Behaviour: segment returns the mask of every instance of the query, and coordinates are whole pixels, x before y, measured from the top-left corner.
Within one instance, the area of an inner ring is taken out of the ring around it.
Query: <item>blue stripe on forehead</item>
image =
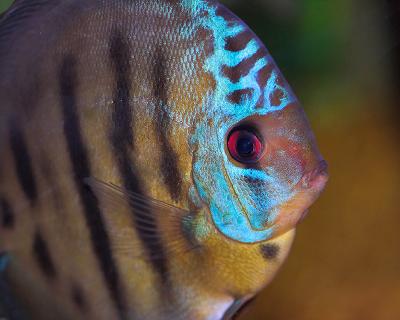
[[[232,116],[236,122],[253,114],[263,114],[282,109],[294,99],[286,89],[281,87],[277,82],[278,77],[277,70],[273,70],[265,88],[260,87],[257,77],[260,71],[268,64],[273,63],[272,57],[268,56],[262,57],[253,65],[248,74],[243,76],[235,83],[223,74],[222,70],[223,66],[233,67],[238,65],[244,60],[254,55],[262,46],[257,39],[252,39],[241,51],[230,51],[226,49],[226,44],[229,38],[237,36],[247,28],[244,24],[238,21],[233,24],[225,20],[224,17],[216,15],[216,8],[209,9],[209,14],[208,19],[204,22],[204,27],[213,31],[214,41],[214,54],[207,59],[205,63],[205,70],[213,75],[216,81],[216,88],[214,94],[215,106],[222,114]],[[237,104],[230,102],[227,98],[228,95],[238,90],[248,88],[253,90],[253,94],[251,98],[242,102],[239,109]],[[269,98],[264,99],[264,105],[256,110],[256,105],[262,95],[269,97],[276,89],[281,89],[284,94],[279,106],[272,106]]]
[[[246,59],[251,57],[256,54],[258,50],[264,47],[255,36],[246,45],[242,50],[234,51],[228,50],[226,45],[233,38],[239,36],[243,31],[248,30],[248,27],[238,19],[232,19],[233,15],[227,19],[217,13],[219,4],[210,5],[210,1],[200,0],[181,0],[181,6],[197,17],[195,24],[198,27],[211,31],[213,39],[214,51],[205,62],[203,67],[205,71],[213,75],[216,82],[216,87],[212,94],[214,102],[212,105],[207,105],[207,110],[214,117],[219,115],[223,117],[227,115],[234,117],[236,121],[255,114],[263,115],[276,110],[281,110],[294,100],[292,93],[278,83],[278,71],[274,68],[266,86],[261,87],[257,79],[260,71],[269,64],[274,64],[272,58],[266,54],[265,56],[258,59],[247,74],[240,77],[239,82],[233,82],[221,72],[224,66],[233,67],[237,66]],[[252,89],[253,93],[252,98],[241,101],[239,109],[237,103],[230,102],[227,97],[234,92],[242,89]],[[280,104],[276,106],[271,104],[269,97],[276,90],[282,91],[283,95],[281,99]],[[256,108],[257,103],[264,94],[264,105],[260,107]]]
[[[190,12],[194,15],[196,15],[199,11],[206,10],[207,10],[209,6],[208,5],[205,0],[181,0],[181,4],[183,8],[184,8]]]
[[[290,90],[279,83],[280,75],[272,59],[267,53],[256,60],[250,68],[240,75],[241,68],[237,68],[239,73],[235,82],[223,72],[224,67],[236,68],[243,61],[252,57],[261,49],[265,49],[261,43],[255,36],[243,46],[237,46],[239,50],[230,51],[227,44],[232,42],[249,28],[233,15],[228,14],[228,18],[218,14],[219,4],[211,5],[209,1],[199,0],[182,0],[182,6],[200,17],[198,25],[212,33],[213,51],[206,60],[203,67],[205,71],[214,77],[216,85],[208,94],[199,110],[201,119],[190,142],[197,146],[193,171],[193,175],[196,186],[202,200],[209,205],[213,220],[218,229],[225,235],[230,238],[241,242],[252,243],[265,240],[271,237],[274,231],[274,227],[261,230],[266,221],[273,222],[276,216],[273,206],[286,200],[290,195],[279,185],[280,181],[270,176],[262,170],[252,169],[251,174],[261,181],[282,190],[281,195],[277,198],[265,191],[253,192],[251,196],[237,194],[236,182],[246,177],[249,173],[240,168],[235,167],[229,160],[225,153],[225,137],[231,127],[244,119],[254,115],[263,115],[283,109],[296,100]],[[273,103],[271,98],[276,91],[281,91],[278,103]],[[256,213],[254,208],[265,208],[269,212]],[[238,99],[232,99],[236,94],[245,93]],[[265,78],[264,84],[259,80],[260,76]],[[261,74],[269,69],[270,74]]]

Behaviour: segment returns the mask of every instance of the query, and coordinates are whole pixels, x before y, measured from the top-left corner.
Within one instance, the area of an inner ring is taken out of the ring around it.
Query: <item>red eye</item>
[[[243,163],[253,163],[258,161],[262,155],[263,147],[262,143],[255,133],[249,130],[243,129],[234,129],[228,138],[228,148],[231,155],[236,161]]]

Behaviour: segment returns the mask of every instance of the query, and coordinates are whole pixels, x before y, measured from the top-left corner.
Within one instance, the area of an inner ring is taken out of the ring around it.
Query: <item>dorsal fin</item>
[[[10,41],[14,35],[17,30],[21,30],[25,22],[26,22],[38,12],[50,5],[58,4],[58,0],[15,0],[8,10],[1,14],[0,19],[0,57],[3,55],[5,50],[9,47]]]
[[[1,14],[0,25],[0,37],[9,32],[26,20],[30,18],[34,14],[43,8],[47,5],[56,2],[55,0],[15,0],[13,4],[3,13]]]

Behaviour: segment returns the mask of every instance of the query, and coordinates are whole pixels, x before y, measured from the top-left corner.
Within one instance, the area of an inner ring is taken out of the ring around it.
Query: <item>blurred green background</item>
[[[315,0],[225,0],[224,3],[249,24],[265,43],[302,102],[309,116],[323,154],[329,162],[331,179],[325,193],[313,207],[309,216],[299,227],[297,237],[288,260],[274,281],[240,316],[240,320],[400,320],[400,211],[398,203],[400,199],[400,175],[399,74],[400,8],[396,1],[368,0],[337,0],[333,1]],[[8,6],[11,0],[0,0],[0,12]]]
[[[14,0],[0,0],[0,13],[6,10],[10,5],[13,1]]]

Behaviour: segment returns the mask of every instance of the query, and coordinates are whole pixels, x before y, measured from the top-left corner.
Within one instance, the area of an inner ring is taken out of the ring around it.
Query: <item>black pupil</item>
[[[254,151],[254,145],[252,137],[248,135],[239,138],[237,142],[237,150],[238,154],[244,157],[247,157],[252,155]]]

